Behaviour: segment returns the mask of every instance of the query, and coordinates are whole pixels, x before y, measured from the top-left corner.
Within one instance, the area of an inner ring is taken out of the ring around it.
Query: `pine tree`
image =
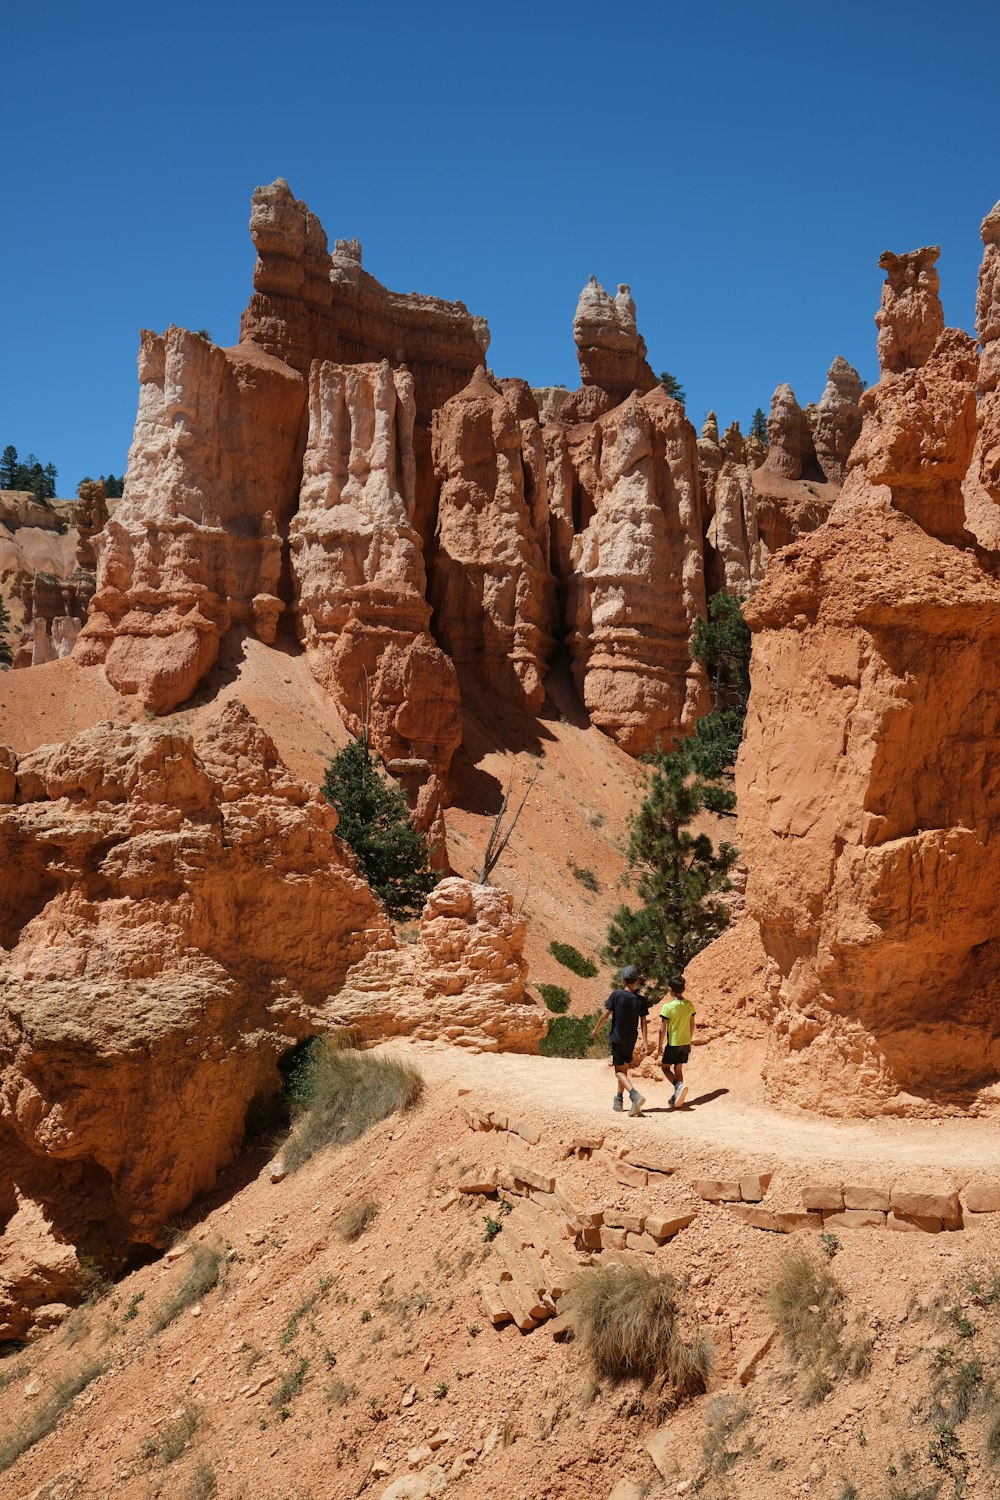
[[[707,668],[713,708],[732,707],[745,711],[750,689],[749,668],[751,645],[750,633],[742,614],[742,599],[721,590],[710,598],[708,609],[709,618],[696,620],[690,643],[692,658]]]
[[[686,399],[686,392],[678,378],[668,371],[661,371],[658,377],[659,384],[666,390],[667,394],[677,400],[684,406]]]
[[[16,448],[12,445],[7,445],[0,456],[0,489],[12,490],[16,488],[16,481],[20,467]]]
[[[332,759],[323,781],[322,794],[339,812],[338,835],[352,848],[362,872],[393,918],[418,913],[437,878],[429,867],[429,851],[426,838],[413,827],[405,797],[398,787],[385,783],[372,762],[364,739],[351,742]]]
[[[753,413],[750,428],[750,436],[757,436],[766,448],[769,444],[767,429],[767,419],[762,409],[758,406]]]
[[[659,756],[654,763],[646,797],[632,820],[628,853],[630,870],[637,872],[637,893],[643,905],[635,909],[623,903],[613,915],[608,930],[605,954],[615,965],[634,963],[649,986],[662,988],[729,925],[729,914],[717,896],[731,888],[729,874],[739,852],[724,840],[716,850],[708,836],[693,833],[689,825],[705,805],[706,784],[690,774],[690,762],[683,750]]]

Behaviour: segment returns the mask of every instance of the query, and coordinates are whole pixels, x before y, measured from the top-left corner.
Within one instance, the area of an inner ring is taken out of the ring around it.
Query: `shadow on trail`
[[[664,1114],[669,1115],[686,1113],[689,1109],[710,1103],[730,1092],[728,1088],[721,1087],[687,1101],[678,1109],[665,1105],[643,1105],[642,1115]]]

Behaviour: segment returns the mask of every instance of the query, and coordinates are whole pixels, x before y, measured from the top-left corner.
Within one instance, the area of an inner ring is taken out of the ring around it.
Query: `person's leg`
[[[675,1068],[677,1080],[674,1091],[673,1101],[675,1109],[683,1103],[687,1093],[687,1086],[684,1081],[684,1073],[683,1064],[678,1063]]]

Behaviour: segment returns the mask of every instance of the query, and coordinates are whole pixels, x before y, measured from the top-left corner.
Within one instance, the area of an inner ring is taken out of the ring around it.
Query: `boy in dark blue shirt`
[[[638,1032],[641,1026],[643,1057],[648,1049],[647,1018],[650,1002],[637,991],[638,970],[630,964],[621,970],[620,978],[623,988],[614,990],[605,1003],[605,1007],[592,1031],[592,1040],[596,1039],[606,1020],[611,1019],[610,1040],[613,1066],[616,1074],[618,1088],[613,1101],[613,1108],[617,1113],[623,1110],[624,1094],[628,1092],[631,1105],[629,1117],[640,1116],[644,1098],[630,1083],[627,1070],[632,1064]]]

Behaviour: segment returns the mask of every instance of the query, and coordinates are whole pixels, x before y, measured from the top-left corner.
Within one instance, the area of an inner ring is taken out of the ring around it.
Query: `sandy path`
[[[485,1108],[497,1107],[532,1118],[555,1115],[562,1127],[580,1133],[623,1134],[638,1131],[660,1143],[684,1142],[684,1156],[766,1157],[798,1167],[843,1172],[850,1164],[954,1172],[958,1178],[1000,1172],[1000,1125],[979,1119],[930,1121],[891,1120],[843,1121],[776,1110],[763,1103],[759,1067],[761,1050],[720,1042],[698,1049],[689,1068],[691,1107],[678,1112],[668,1110],[669,1087],[662,1081],[637,1080],[647,1100],[643,1121],[622,1121],[610,1108],[614,1087],[608,1066],[600,1061],[579,1061],[506,1054],[467,1054],[444,1046],[396,1043],[392,1047],[419,1056],[419,1067],[430,1082],[471,1088]]]

